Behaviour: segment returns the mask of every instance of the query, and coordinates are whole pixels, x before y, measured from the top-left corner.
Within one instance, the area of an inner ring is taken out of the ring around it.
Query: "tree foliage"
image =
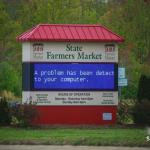
[[[0,64],[0,69],[1,67],[0,76],[0,91],[3,91],[4,89],[8,91],[11,91],[17,95],[19,95],[21,91],[21,89],[20,85],[18,81],[20,80],[18,75],[14,68],[9,64],[7,62],[3,62],[1,63]]]
[[[60,24],[65,23],[72,24],[70,23],[79,24],[102,24],[108,27],[113,31],[121,35],[125,38],[125,43],[119,46],[119,65],[127,67],[127,77],[129,80],[129,88],[124,88],[123,96],[126,98],[135,98],[137,93],[138,81],[142,73],[146,75],[149,74],[150,66],[149,68],[150,60],[150,10],[150,2],[146,0],[37,0],[1,0],[0,3],[0,64],[5,62],[10,70],[14,70],[15,73],[10,73],[9,77],[9,81],[8,86],[4,85],[3,81],[0,84],[0,90],[5,89],[12,91],[16,94],[21,95],[20,91],[15,91],[17,90],[16,85],[14,88],[14,82],[20,89],[21,85],[21,44],[16,41],[16,36],[28,29],[40,23],[56,23]],[[4,80],[7,78],[3,75],[4,68],[1,64],[0,71],[0,76],[1,80]],[[131,92],[133,88],[135,92]]]

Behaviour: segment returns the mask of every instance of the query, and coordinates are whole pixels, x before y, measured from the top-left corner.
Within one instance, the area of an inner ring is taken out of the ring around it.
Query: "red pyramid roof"
[[[78,24],[40,24],[36,26],[23,33],[19,36],[18,35],[17,40],[24,42],[25,41],[61,41],[80,42],[123,42],[124,40],[123,38],[115,33],[114,33],[105,27],[100,25]]]

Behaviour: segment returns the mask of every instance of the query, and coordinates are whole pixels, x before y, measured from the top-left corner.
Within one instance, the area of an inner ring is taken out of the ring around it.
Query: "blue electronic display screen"
[[[35,90],[85,90],[114,90],[115,86],[115,64],[103,64],[98,63],[88,64],[68,63],[61,64],[55,63],[35,63],[33,66],[33,76],[34,80],[33,81],[33,86]]]

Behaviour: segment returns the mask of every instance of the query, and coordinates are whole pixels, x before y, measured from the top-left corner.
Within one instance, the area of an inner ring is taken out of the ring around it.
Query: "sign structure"
[[[127,86],[128,84],[128,80],[125,78],[121,79],[119,79],[118,82],[118,86]]]
[[[118,71],[118,85],[119,87],[126,86],[128,85],[128,81],[125,77],[125,68],[121,67],[121,69],[119,66]]]
[[[118,77],[119,79],[124,78],[125,78],[125,68],[121,67],[119,67],[118,70]]]
[[[45,42],[33,43],[35,42],[27,42],[23,44],[23,103],[33,103],[39,105],[103,105],[117,105],[118,103],[118,49],[116,44],[94,43],[81,43],[59,42],[60,43],[53,42],[49,43]],[[105,114],[104,118],[109,118],[109,114]]]

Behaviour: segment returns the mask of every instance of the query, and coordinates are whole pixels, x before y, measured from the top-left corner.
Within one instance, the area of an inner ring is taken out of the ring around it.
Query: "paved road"
[[[47,146],[49,145],[45,146],[47,145],[42,146],[26,145],[0,145],[0,150],[150,150],[150,148],[146,148],[130,147],[110,147],[98,146],[100,147],[96,146],[98,147],[94,146]]]

